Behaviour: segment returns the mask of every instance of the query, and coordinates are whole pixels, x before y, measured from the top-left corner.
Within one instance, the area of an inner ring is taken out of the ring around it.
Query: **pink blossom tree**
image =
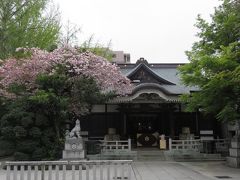
[[[86,77],[93,78],[96,82],[100,89],[102,93],[114,92],[115,94],[120,96],[125,95],[130,93],[132,88],[129,80],[121,74],[117,66],[112,64],[105,59],[101,57],[95,55],[89,52],[81,53],[75,48],[67,47],[63,47],[50,52],[44,51],[36,48],[26,49],[18,49],[18,51],[30,52],[31,56],[27,58],[17,59],[9,59],[4,62],[0,67],[0,85],[3,90],[7,90],[9,86],[13,84],[24,85],[28,91],[33,91],[38,88],[35,82],[36,78],[39,74],[53,74],[56,70],[59,64],[60,65],[64,66],[68,75],[70,80],[79,77]]]
[[[92,104],[100,103],[109,99],[109,97],[119,96],[123,96],[131,92],[131,87],[130,80],[123,76],[120,72],[117,66],[112,64],[104,59],[89,52],[81,53],[76,48],[67,47],[63,47],[52,52],[48,52],[37,49],[18,49],[19,53],[26,57],[19,59],[10,59],[0,62],[0,98],[3,96],[9,99],[5,103],[5,111],[0,121],[1,136],[5,138],[5,142],[0,142],[0,148],[6,149],[5,143],[12,145],[15,158],[21,160],[41,158],[57,157],[62,148],[62,140],[64,137],[64,130],[67,122],[71,121],[74,116],[80,116],[89,112]],[[30,150],[26,149],[20,147],[29,147]]]

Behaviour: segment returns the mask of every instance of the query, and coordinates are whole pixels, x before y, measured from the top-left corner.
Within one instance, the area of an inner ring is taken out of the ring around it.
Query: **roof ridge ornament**
[[[144,64],[148,66],[148,61],[142,57],[141,57],[137,60],[136,65],[140,64]]]

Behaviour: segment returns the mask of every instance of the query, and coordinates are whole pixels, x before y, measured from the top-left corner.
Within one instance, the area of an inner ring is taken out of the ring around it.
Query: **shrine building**
[[[90,114],[81,121],[81,125],[84,130],[88,131],[88,136],[97,138],[104,137],[108,132],[108,128],[115,128],[121,139],[126,139],[131,138],[134,145],[141,147],[157,146],[157,140],[160,135],[164,134],[166,138],[179,139],[190,139],[201,138],[203,131],[210,132],[210,138],[220,138],[223,136],[221,123],[214,118],[209,116],[204,116],[198,108],[193,112],[187,112],[185,108],[185,104],[180,101],[180,95],[192,93],[199,90],[195,87],[185,87],[180,81],[178,69],[182,64],[158,63],[148,63],[144,58],[140,58],[136,63],[119,63],[117,64],[123,75],[129,78],[134,86],[132,93],[124,97],[119,97],[103,104],[94,105]]]

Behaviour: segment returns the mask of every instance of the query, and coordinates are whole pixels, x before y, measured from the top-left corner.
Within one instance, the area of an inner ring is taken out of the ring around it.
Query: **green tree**
[[[6,110],[0,121],[0,156],[9,155],[14,154],[15,160],[29,160],[52,159],[61,158],[61,151],[63,144],[64,131],[65,127],[65,122],[68,117],[67,109],[68,107],[68,93],[65,93],[67,86],[66,77],[61,74],[55,74],[51,75],[39,75],[36,81],[40,88],[33,94],[28,92],[21,87],[16,85],[11,85],[15,88],[11,88],[12,92],[17,92],[16,97],[14,101],[7,101]],[[22,93],[18,94],[20,90]]]
[[[18,59],[7,59],[0,67],[0,79],[2,99],[0,99],[0,107],[3,108],[2,115],[0,119],[0,156],[14,154],[16,160],[25,160],[30,159],[35,160],[47,158],[60,158],[61,148],[63,148],[65,124],[76,120],[72,118],[81,116],[89,112],[92,104],[102,103],[112,97],[128,94],[132,87],[129,80],[122,75],[115,66],[108,62],[103,58],[90,53],[79,53],[78,49],[67,47],[63,47],[50,52],[43,51],[36,49],[26,50],[32,56],[22,60],[20,64]]]
[[[37,77],[36,82],[39,88],[34,93],[30,93],[20,86],[14,84],[9,90],[17,95],[14,101],[5,101],[5,111],[0,120],[0,156],[14,155],[15,160],[31,160],[54,159],[60,159],[63,146],[66,124],[70,120],[74,120],[73,117],[77,117],[89,113],[92,103],[100,103],[109,98],[111,95],[106,95],[101,93],[99,88],[96,83],[92,78],[83,77],[75,78],[70,81],[62,69],[52,75],[42,74]],[[75,108],[79,110],[79,114],[69,110]]]
[[[68,98],[67,87],[66,76],[58,74],[51,75],[41,75],[36,79],[39,89],[33,94],[21,89],[21,87],[17,86],[13,88],[14,92],[18,92],[15,101],[9,101],[7,105],[7,110],[0,120],[0,127],[1,131],[0,142],[0,148],[2,152],[0,150],[0,156],[9,155],[14,155],[15,160],[29,160],[52,159],[60,158],[62,154],[60,154],[63,144],[65,126],[65,122],[68,117],[67,109],[69,104]],[[22,91],[21,95],[18,91]]]
[[[107,46],[104,46],[104,45],[97,43],[99,42],[95,43],[94,44],[94,39],[93,35],[90,37],[85,41],[81,44],[79,48],[80,52],[84,52],[89,51],[97,55],[105,58],[109,61],[111,61],[113,56],[112,50],[110,49],[111,47],[111,42],[110,40]]]
[[[0,59],[4,59],[14,55],[16,48],[21,47],[38,47],[42,49],[52,50],[51,49],[58,44],[60,26],[59,23],[59,14],[57,10],[53,8],[53,6],[50,7],[49,0],[0,0]]]
[[[104,45],[94,41],[94,36],[92,35],[86,40],[82,43],[79,42],[78,36],[79,36],[81,32],[81,28],[74,24],[69,21],[67,21],[66,25],[63,26],[61,31],[62,31],[60,38],[60,46],[71,46],[78,47],[78,49],[81,53],[84,52],[88,51],[93,53],[97,55],[105,58],[110,61],[112,60],[113,54],[111,49],[111,42],[110,40],[106,47],[105,45]]]
[[[216,116],[219,120],[228,121],[233,121],[239,119],[240,113],[240,10],[240,0],[224,0],[220,6],[215,9],[215,13],[211,16],[212,22],[207,22],[198,15],[196,26],[199,30],[198,36],[200,41],[195,42],[191,50],[186,52],[190,63],[179,68],[182,81],[185,85],[198,87],[199,91],[183,96],[182,99],[188,103],[188,110],[194,110],[200,107],[207,113],[210,113]]]

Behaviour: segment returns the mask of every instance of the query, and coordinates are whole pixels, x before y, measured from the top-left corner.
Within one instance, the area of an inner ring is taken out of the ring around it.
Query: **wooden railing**
[[[5,163],[6,169],[6,180],[91,180],[100,180],[125,179],[130,180],[132,175],[131,160],[102,160],[100,161],[14,161]]]
[[[131,151],[131,139],[129,139],[125,141],[101,141],[102,145],[101,143],[102,151],[113,150],[126,150]]]

